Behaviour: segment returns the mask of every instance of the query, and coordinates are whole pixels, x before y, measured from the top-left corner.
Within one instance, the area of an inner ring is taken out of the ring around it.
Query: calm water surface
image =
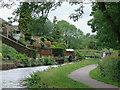
[[[46,70],[50,67],[58,67],[58,65],[53,65],[49,66],[43,66],[35,67],[21,68],[14,69],[8,70],[0,71],[0,89],[3,88],[25,88],[25,86],[21,85],[25,82],[22,80],[26,80],[24,79],[31,76],[29,75],[33,73],[33,72]]]

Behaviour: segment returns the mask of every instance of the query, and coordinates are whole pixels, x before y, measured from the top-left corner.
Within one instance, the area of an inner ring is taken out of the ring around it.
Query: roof
[[[66,49],[66,51],[74,51],[74,49]]]

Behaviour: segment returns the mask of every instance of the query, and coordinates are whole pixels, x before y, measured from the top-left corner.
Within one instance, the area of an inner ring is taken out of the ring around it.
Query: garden
[[[0,57],[1,61],[0,62],[1,72],[6,73],[10,68],[11,72],[16,70],[13,69],[21,70],[21,68],[26,70],[35,68],[38,71],[30,73],[30,77],[24,78],[24,82],[26,82],[22,85],[28,88],[86,88],[93,89],[93,87],[88,85],[88,84],[81,81],[74,80],[67,76],[75,71],[88,66],[93,65],[97,65],[95,69],[90,70],[89,74],[90,78],[97,80],[96,82],[103,82],[116,87],[120,87],[120,36],[119,38],[120,32],[120,27],[119,23],[120,19],[120,2],[98,2],[90,3],[89,6],[91,9],[86,11],[85,6],[88,10],[88,6],[86,4],[77,2],[21,2],[18,0],[19,5],[13,12],[14,17],[8,17],[8,22],[0,18],[0,25],[3,27],[0,27]],[[72,10],[72,6],[79,7],[74,10],[72,12],[66,20],[64,16],[69,15],[69,11]],[[11,4],[4,3],[3,7],[9,8],[8,6],[12,7]],[[48,67],[46,69],[39,71],[42,66]],[[15,21],[19,25],[13,25]],[[60,16],[63,10],[64,15]],[[64,10],[65,5],[68,10]],[[89,12],[89,16],[84,13]],[[57,13],[53,12],[58,9]],[[55,65],[57,67],[51,67]],[[4,0],[1,0],[0,5],[2,1]],[[90,28],[91,32],[89,32]],[[87,33],[84,31],[88,31]],[[83,72],[87,72],[83,70]],[[68,12],[68,14],[65,13]],[[17,27],[18,28],[12,28]]]

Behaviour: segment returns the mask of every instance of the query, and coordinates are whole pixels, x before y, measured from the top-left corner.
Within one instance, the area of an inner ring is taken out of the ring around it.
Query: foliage
[[[57,46],[57,42],[51,42],[51,44],[55,46],[56,48]]]
[[[36,59],[37,55],[37,50],[34,50],[33,55],[33,59]]]
[[[64,20],[60,20],[62,21],[58,21],[56,25],[59,27],[57,28],[61,33],[62,37],[59,38],[59,42],[63,42],[67,44],[68,46],[68,48],[78,49],[79,48],[81,43],[81,38],[83,37],[83,33],[79,28],[78,30],[75,26]]]
[[[64,56],[64,49],[60,47],[50,47],[52,50],[52,54],[55,56]]]
[[[49,47],[51,46],[51,42],[49,41],[45,41],[46,46]]]
[[[16,56],[16,60],[20,62],[22,64],[23,64],[24,67],[28,66],[32,66],[31,65],[29,58],[24,54],[17,54]]]
[[[67,49],[69,47],[65,44],[67,43],[60,43],[59,42],[58,47],[64,48],[62,49]]]
[[[33,88],[47,88],[47,86],[46,85],[41,83],[40,81],[41,79],[39,75],[35,73],[36,74],[31,74],[30,78],[28,78],[24,81],[27,81],[26,85],[28,86],[26,87]]]
[[[38,62],[40,62],[44,64],[45,65],[53,65],[55,61],[55,59],[54,58],[49,56],[50,57],[44,57],[40,58]]]
[[[110,56],[106,56],[103,60],[104,61],[100,62],[98,66],[100,71],[101,76],[103,76],[107,78],[108,79],[115,81],[120,82],[120,76],[119,78],[120,74],[120,68],[119,70],[120,66],[120,57],[118,57],[118,53],[117,52],[115,53]]]
[[[14,60],[17,53],[18,55],[18,52],[13,48],[5,44],[2,44],[2,52],[3,60],[11,59],[12,60],[13,59]]]
[[[46,37],[47,36],[51,36],[51,35],[53,28],[53,24],[50,20],[46,20],[46,21],[43,25],[43,17],[35,18],[37,17],[33,18],[31,22],[28,26],[29,31],[30,31],[33,36],[42,36]],[[32,23],[32,24],[31,25],[31,23]]]
[[[102,52],[97,50],[89,50],[91,49],[87,50],[85,50],[79,49],[81,50],[77,50],[77,52],[81,53],[87,58],[101,58]]]
[[[30,60],[30,66],[37,66],[38,64],[39,63],[35,60],[37,59],[32,58],[28,59]]]
[[[68,79],[68,74],[69,74],[73,71],[77,69],[81,68],[88,65],[95,64],[99,61],[96,59],[95,60],[93,59],[91,60],[84,61],[84,60],[77,63],[62,65],[64,66],[60,66],[57,68],[53,68],[46,71],[38,72],[33,73],[38,75],[34,75],[34,78],[38,78],[38,79],[33,80],[33,76],[32,78],[30,78],[33,82],[32,85],[29,85],[28,88],[32,86],[32,87],[37,88],[38,85],[35,84],[37,84],[41,85],[41,83],[43,83],[49,87],[46,88],[84,88],[82,87],[87,88],[91,88],[79,82],[77,82],[69,78]],[[29,83],[29,81],[26,82]],[[40,80],[39,78],[40,77]],[[37,83],[38,82],[40,83]]]
[[[90,72],[90,77],[99,81],[109,84],[113,85],[118,86],[120,87],[120,85],[118,81],[114,81],[109,79],[105,77],[100,75],[100,71],[98,67],[96,68],[91,71]]]
[[[107,2],[101,2],[103,3],[98,2],[96,3],[94,3],[92,7],[92,11],[90,15],[90,16],[94,16],[93,17],[92,19],[88,21],[88,25],[90,25],[92,29],[93,32],[97,32],[97,37],[98,41],[97,43],[100,48],[104,47],[107,48],[109,47],[110,48],[118,49],[119,47],[120,38],[119,40],[120,29],[119,29],[120,27],[118,23],[120,19],[120,16],[118,16],[120,13],[119,9],[120,9],[119,5],[120,3],[120,2],[115,3]]]
[[[76,60],[80,60],[85,59],[85,56],[81,53],[77,51],[77,56]]]
[[[20,36],[19,41],[27,45],[30,45],[30,41],[28,40],[29,41],[25,41],[24,37]]]

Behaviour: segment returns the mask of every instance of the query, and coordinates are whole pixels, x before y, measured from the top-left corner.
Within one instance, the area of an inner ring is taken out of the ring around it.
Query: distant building
[[[2,34],[8,37],[8,35],[12,36],[16,39],[18,40],[20,36],[21,35],[20,30],[19,30],[17,25],[12,25],[8,23],[8,22],[1,18],[0,19],[0,23],[2,26],[0,29],[1,31],[2,29]],[[13,29],[15,30],[15,34],[14,32],[12,33],[10,33],[12,28]],[[4,26],[5,24],[5,28]]]

